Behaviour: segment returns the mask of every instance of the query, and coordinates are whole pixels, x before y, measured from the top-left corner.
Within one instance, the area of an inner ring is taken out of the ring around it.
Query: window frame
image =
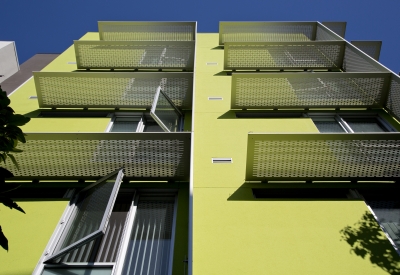
[[[178,119],[175,132],[180,132],[183,124],[182,121],[183,116],[182,114],[169,97],[162,91],[160,86],[159,86],[156,91],[152,105],[150,110],[150,114],[151,116],[162,129],[166,132],[171,132],[169,129],[159,117],[156,113],[157,104],[160,97],[160,94],[165,98],[177,115]]]
[[[72,210],[68,218],[63,224],[66,223],[61,230],[59,237],[52,247],[51,254],[46,257],[43,262],[46,263],[50,263],[49,261],[56,259],[65,255],[91,241],[103,235],[108,225],[109,219],[122,181],[123,175],[123,169],[119,169],[102,178],[94,183],[86,187],[76,194],[72,199],[70,203]],[[97,185],[102,183],[108,180],[116,175],[115,182],[108,199],[107,205],[102,218],[99,228],[64,248],[57,251],[56,250],[59,242],[63,242],[67,235],[63,232],[68,232],[71,228],[71,219],[74,218],[76,213],[78,209],[77,202],[80,195],[89,190]]]
[[[318,128],[315,124],[314,121],[325,118],[328,119],[332,119],[337,122],[339,126],[343,129],[343,133],[355,133],[348,123],[347,124],[346,119],[362,119],[368,121],[368,119],[374,119],[378,121],[379,126],[383,128],[387,132],[399,132],[395,128],[380,115],[378,113],[366,114],[356,113],[358,114],[350,113],[340,113],[337,112],[333,113],[305,113],[305,117],[311,118],[315,126]]]
[[[57,243],[62,237],[65,230],[64,225],[73,215],[75,204],[71,203],[76,199],[76,194],[71,193],[70,201],[63,213],[60,220],[49,241],[44,252],[32,274],[35,275],[41,275],[46,268],[58,268],[91,267],[111,267],[111,275],[121,274],[124,264],[125,257],[128,249],[130,238],[137,213],[137,206],[141,195],[158,194],[163,194],[159,197],[166,196],[173,196],[174,205],[173,214],[171,240],[171,245],[169,249],[168,270],[167,274],[172,275],[173,267],[174,251],[178,202],[178,189],[140,189],[133,188],[128,191],[134,194],[133,195],[128,213],[125,222],[122,233],[122,237],[120,243],[115,262],[63,262],[59,264],[53,263],[46,263],[50,251],[55,249]],[[116,195],[120,192],[127,191],[127,189],[123,189],[118,191]],[[81,191],[88,188],[89,186]]]

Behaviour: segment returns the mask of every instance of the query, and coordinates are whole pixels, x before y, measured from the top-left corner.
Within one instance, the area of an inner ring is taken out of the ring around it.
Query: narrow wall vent
[[[29,99],[37,99],[39,97],[35,96],[30,96]]]
[[[69,62],[66,63],[68,64],[77,64],[77,63],[73,61],[69,61]]]
[[[211,101],[218,100],[223,100],[223,97],[208,97],[208,100],[213,100]]]
[[[219,64],[216,62],[207,62],[206,65],[209,66],[215,66]]]
[[[225,164],[231,163],[233,162],[232,158],[212,158],[212,163],[227,163]]]

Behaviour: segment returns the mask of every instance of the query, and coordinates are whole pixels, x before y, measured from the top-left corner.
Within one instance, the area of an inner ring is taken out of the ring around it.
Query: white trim
[[[8,94],[8,98],[9,97],[20,88],[26,84],[27,82],[33,78],[33,76],[32,76],[24,82],[10,93]]]
[[[178,194],[176,194],[175,196],[174,207],[173,219],[172,226],[172,230],[171,241],[169,259],[169,266],[168,275],[172,275],[173,267],[174,250],[176,225],[177,216],[178,202]],[[178,193],[179,193],[180,190],[178,190]]]
[[[191,144],[190,151],[191,149],[190,160],[190,168],[189,191],[189,208],[188,231],[188,275],[193,275],[193,203],[194,199],[193,196],[194,182],[193,184],[194,176],[194,145],[195,133],[194,129],[195,121],[195,101],[196,95],[195,90],[196,84],[195,86],[196,80],[196,74],[197,42],[197,22],[196,20],[194,36],[195,35],[194,59],[193,74],[192,101],[192,111],[191,140]]]
[[[128,214],[124,229],[122,233],[121,246],[121,248],[118,253],[116,259],[115,268],[113,273],[111,274],[121,274],[124,262],[129,244],[130,237],[133,229],[133,224],[135,219],[137,208],[136,198],[138,197],[137,194],[136,190],[133,192],[135,192],[132,199],[130,210]]]

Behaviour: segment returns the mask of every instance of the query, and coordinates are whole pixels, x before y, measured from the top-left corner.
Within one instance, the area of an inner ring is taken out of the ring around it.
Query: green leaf
[[[0,161],[4,161],[2,162],[6,163],[6,159],[7,157],[6,153],[1,153],[0,156]]]
[[[8,239],[7,239],[2,231],[1,225],[0,227],[0,246],[7,251],[8,251]]]
[[[16,148],[12,148],[11,151],[17,153],[23,152],[23,150]]]
[[[13,115],[12,115],[8,121],[8,125],[22,126],[29,122],[30,120],[30,118],[23,115],[17,114]]]
[[[19,166],[14,156],[13,155],[8,153],[7,156],[11,159],[13,163],[16,167],[19,171]]]
[[[22,185],[18,184],[7,183],[3,185],[0,185],[0,194],[6,193],[17,189]]]
[[[4,204],[5,206],[10,208],[11,209],[15,209],[25,214],[24,210],[16,203],[11,199],[7,197],[3,196],[0,196],[0,202]]]
[[[15,176],[8,170],[2,167],[0,167],[0,178],[10,178]]]

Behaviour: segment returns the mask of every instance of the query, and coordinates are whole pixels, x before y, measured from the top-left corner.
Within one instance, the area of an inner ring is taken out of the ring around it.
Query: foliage
[[[0,163],[2,162],[6,163],[7,158],[11,160],[18,170],[19,168],[18,164],[13,154],[21,152],[23,151],[17,148],[16,148],[19,142],[26,143],[24,132],[17,126],[22,126],[29,122],[30,118],[18,114],[14,114],[14,110],[9,106],[11,102],[7,96],[6,92],[2,90],[0,85]],[[11,209],[15,209],[23,213],[25,213],[23,209],[8,196],[8,192],[9,192],[19,187],[19,185],[6,183],[4,179],[13,177],[13,174],[7,169],[0,167],[0,203]],[[8,251],[8,241],[2,230],[0,225],[0,246],[4,249]]]

